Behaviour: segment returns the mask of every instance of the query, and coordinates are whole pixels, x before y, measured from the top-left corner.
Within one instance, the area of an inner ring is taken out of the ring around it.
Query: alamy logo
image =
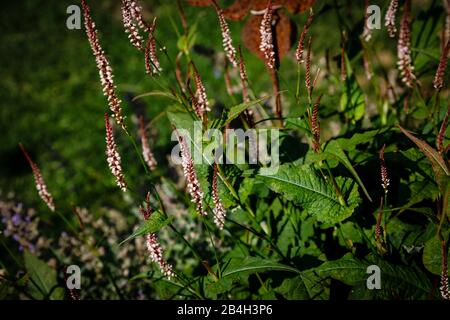
[[[66,12],[69,16],[66,21],[66,25],[69,30],[73,30],[75,29],[77,30],[81,29],[81,10],[79,6],[77,5],[70,5],[69,7],[68,5]]]
[[[377,5],[369,5],[366,10],[366,17],[367,15],[366,23],[366,27],[371,30],[377,29],[381,29],[381,10],[379,6]]]
[[[67,267],[66,272],[66,287],[70,290],[77,289],[78,291],[81,287],[81,271],[78,265],[71,265]]]
[[[376,265],[371,265],[367,267],[366,272],[366,273],[371,275],[367,278],[366,283],[367,289],[372,290],[377,289],[381,289],[381,269]]]

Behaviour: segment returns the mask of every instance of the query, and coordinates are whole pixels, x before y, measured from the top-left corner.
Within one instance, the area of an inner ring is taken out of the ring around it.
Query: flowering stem
[[[297,101],[297,104],[300,105],[300,90],[301,72],[301,68],[299,62],[297,65],[297,77],[296,92],[295,96]]]

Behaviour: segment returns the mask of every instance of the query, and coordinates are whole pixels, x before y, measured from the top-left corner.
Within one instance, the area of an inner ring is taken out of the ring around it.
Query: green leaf
[[[356,120],[360,120],[363,116],[365,112],[365,103],[364,94],[359,85],[352,71],[350,63],[346,55],[347,79],[344,83],[344,87],[340,102],[341,111],[345,111],[346,115],[350,115],[352,119]]]
[[[432,273],[436,275],[440,275],[442,266],[442,253],[441,242],[439,238],[436,236],[426,242],[425,245],[422,258],[425,268]],[[448,257],[450,254],[450,248],[446,248],[448,249]],[[450,272],[450,264],[448,267],[448,272]]]
[[[222,277],[227,277],[236,274],[245,272],[251,274],[251,273],[267,271],[271,270],[278,271],[284,271],[296,273],[300,273],[300,271],[295,268],[285,265],[279,263],[271,260],[253,257],[247,257],[243,258],[231,258],[230,261],[222,271]]]
[[[171,223],[174,217],[169,218],[163,213],[159,211],[154,211],[148,220],[144,220],[137,230],[131,235],[124,240],[118,245],[121,245],[137,237],[145,235],[151,233],[156,233],[164,227]]]
[[[366,268],[371,265],[376,265],[380,268],[381,274],[381,290],[373,290],[375,295],[382,298],[389,299],[397,298],[410,299],[427,298],[431,290],[431,284],[427,277],[422,272],[415,268],[390,264],[384,260],[379,260],[378,258],[369,256],[364,260],[357,259],[349,254],[338,260],[326,262],[322,265],[314,269],[315,273],[322,278],[330,277],[350,286],[363,287],[369,275]]]
[[[408,186],[412,195],[409,198],[407,203],[402,206],[400,212],[402,212],[426,199],[431,199],[429,200],[435,201],[439,195],[439,191],[436,184],[428,179],[423,179],[425,180],[421,180],[410,182],[408,182]]]
[[[372,202],[372,200],[367,190],[364,185],[359,176],[353,167],[344,151],[338,141],[334,140],[332,140],[327,144],[325,149],[324,152],[325,155],[332,157],[339,161],[340,163],[346,167],[353,176],[360,186],[368,199]]]
[[[330,182],[325,181],[322,176],[309,166],[297,166],[286,164],[280,166],[277,171],[272,174],[259,174],[259,178],[263,180],[273,191],[283,194],[287,199],[293,201],[307,210],[310,214],[315,216],[318,221],[333,224],[341,221],[351,216],[361,200],[359,196],[357,184],[353,180],[338,177],[336,181],[344,197],[346,203],[342,203],[342,200],[337,196],[335,191]]]
[[[29,252],[25,250],[24,255],[24,263],[30,278],[29,277],[28,289],[33,298],[38,299],[62,299],[60,290],[56,290],[57,284],[57,275],[56,271],[43,261],[40,260]]]
[[[337,141],[342,149],[346,151],[354,151],[359,144],[366,143],[373,141],[378,135],[381,135],[385,133],[389,129],[385,128],[384,129],[374,130],[367,131],[362,133],[358,133],[354,134],[351,138],[343,138],[337,139]]]
[[[213,281],[212,281],[205,286],[207,294],[213,298],[217,299],[217,295],[225,293],[231,290],[233,286],[233,280],[230,278],[220,278],[217,282]]]
[[[311,298],[309,295],[306,287],[301,276],[296,276],[296,277],[289,279],[284,280],[280,287],[276,288],[275,291],[280,294],[285,298],[289,300],[306,300]]]

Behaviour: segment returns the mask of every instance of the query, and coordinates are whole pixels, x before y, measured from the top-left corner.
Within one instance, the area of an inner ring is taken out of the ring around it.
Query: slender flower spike
[[[442,52],[440,60],[435,76],[433,83],[433,85],[436,90],[440,90],[443,86],[444,82],[443,77],[444,79],[444,74],[447,66],[448,60],[448,55],[450,51],[450,40],[449,40],[446,45]]]
[[[233,45],[229,27],[225,19],[225,17],[221,8],[220,8],[215,0],[212,0],[213,6],[214,6],[217,13],[222,34],[223,44],[224,50],[227,57],[229,61],[233,66],[233,67],[237,67],[236,50]]]
[[[188,190],[192,200],[191,201],[196,204],[196,209],[199,214],[205,216],[208,214],[203,208],[203,193],[201,189],[199,181],[195,170],[193,161],[186,141],[184,136],[180,135],[177,130],[176,132],[180,147],[182,161],[181,161],[184,173],[187,183]]]
[[[105,54],[104,50],[101,48],[95,24],[91,17],[89,5],[88,7],[86,0],[82,0],[82,5],[84,17],[84,23],[89,42],[95,58],[99,72],[101,82],[103,89],[103,93],[107,98],[110,109],[112,112],[117,123],[125,130],[126,129],[121,109],[121,102],[115,92],[115,86],[113,80],[113,73]]]
[[[298,42],[298,46],[296,50],[295,56],[298,63],[303,63],[304,61],[303,55],[304,51],[304,44],[306,36],[312,24],[314,16],[312,8],[310,8],[310,10],[308,18],[304,26]]]
[[[311,119],[311,130],[313,137],[313,148],[316,153],[319,152],[320,148],[320,132],[319,111],[320,102],[322,95],[320,95],[317,99],[313,107],[313,109]]]
[[[244,58],[241,49],[240,45],[238,48],[239,52],[240,59],[239,60],[239,73],[241,81],[242,87],[242,92],[243,100],[244,102],[248,102],[250,101],[247,84],[248,80],[245,64]]]
[[[214,205],[213,211],[214,215],[214,222],[220,230],[222,230],[224,226],[226,214],[226,211],[224,207],[219,198],[217,182],[218,172],[217,163],[214,163],[214,168],[212,184],[212,197]]]
[[[450,103],[449,105],[446,114],[440,128],[439,134],[438,134],[436,142],[437,150],[440,154],[444,153],[444,146],[443,144],[445,135],[449,121],[450,113]]]
[[[144,220],[148,220],[150,217],[153,211],[150,205],[150,192],[147,192],[145,203],[145,208],[141,206],[139,207],[139,211],[144,219]]]
[[[197,114],[200,118],[204,119],[206,111],[210,111],[209,104],[206,92],[206,90],[199,73],[194,65],[192,64],[193,66],[196,89],[194,100],[195,110]]]
[[[159,267],[161,271],[169,280],[175,276],[171,265],[164,260],[163,255],[163,250],[160,244],[159,244],[157,235],[155,233],[151,233],[146,235],[146,242],[147,248],[149,252],[151,260],[156,263]]]
[[[148,139],[146,135],[145,125],[143,116],[141,116],[139,120],[140,126],[140,134],[142,149],[142,154],[145,161],[148,166],[151,170],[155,170],[157,166],[157,162],[155,159],[150,147]]]
[[[396,24],[396,14],[398,6],[398,0],[391,0],[385,17],[385,26],[387,27],[389,36],[392,38],[396,36],[397,31]]]
[[[137,26],[145,32],[149,32],[149,27],[147,23],[145,21],[142,14],[142,7],[139,5],[138,0],[128,0],[129,4],[130,11],[133,19],[137,22]]]
[[[156,43],[154,36],[154,32],[156,28],[156,17],[153,22],[148,31],[148,38],[146,43],[145,52],[145,61],[146,73],[154,75],[158,74],[162,71],[157,54]]]
[[[307,54],[306,59],[306,63],[305,70],[306,68],[305,75],[305,85],[308,91],[310,98],[312,94],[311,71],[311,53],[312,37],[309,38]]]
[[[400,29],[399,39],[397,49],[398,60],[397,64],[400,72],[402,82],[407,86],[411,88],[416,78],[414,74],[414,68],[412,65],[412,61],[410,47],[411,38],[410,21],[410,0],[406,0],[404,7],[404,10],[401,22]]]
[[[107,113],[105,115],[106,141],[106,147],[107,145],[106,151],[107,161],[110,169],[113,175],[115,176],[117,184],[122,191],[126,192],[127,188],[121,165],[121,159],[119,154],[117,151],[116,145],[113,134],[113,129],[109,121],[109,117]]]
[[[385,145],[383,145],[382,150],[381,148],[379,156],[380,162],[381,174],[381,178],[382,186],[386,195],[388,192],[388,188],[390,181],[389,181],[387,169],[385,161]]]
[[[52,195],[48,192],[47,187],[40,171],[40,170],[37,165],[31,158],[26,150],[21,143],[19,145],[32,170],[35,180],[36,187],[39,195],[41,198],[46,204],[51,211],[55,211],[55,206],[54,204]]]
[[[147,247],[151,260],[158,265],[161,271],[169,280],[175,276],[172,266],[164,260],[163,255],[163,250],[158,240],[156,233],[151,233],[146,235],[146,243]],[[142,206],[139,209],[139,210],[145,220],[150,219],[153,211],[150,205],[150,194],[148,191],[145,202],[146,204],[144,209]]]
[[[269,0],[261,22],[260,29],[260,51],[263,52],[267,61],[267,65],[270,69],[274,69],[275,65],[275,54],[273,40],[272,27],[273,9],[272,4],[272,0]]]
[[[441,283],[440,290],[442,298],[446,300],[450,300],[450,292],[448,274],[447,252],[446,245],[444,239],[441,243],[442,254],[441,275]]]
[[[132,9],[131,4],[134,1],[128,0],[122,0],[121,8],[122,14],[122,18],[126,33],[128,33],[128,37],[132,45],[134,45],[138,50],[142,50],[143,40],[139,33],[138,26],[134,22]]]

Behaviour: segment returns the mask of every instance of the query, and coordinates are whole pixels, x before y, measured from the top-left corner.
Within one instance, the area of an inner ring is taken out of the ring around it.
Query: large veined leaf
[[[415,268],[390,264],[384,260],[379,260],[374,257],[369,257],[364,260],[357,259],[349,254],[338,260],[326,262],[322,265],[314,269],[315,273],[321,278],[331,277],[348,285],[358,287],[360,290],[366,286],[366,281],[371,274],[367,273],[367,267],[374,264],[380,268],[381,290],[370,290],[366,288],[366,294],[369,290],[374,297],[386,299],[400,298],[405,299],[414,299],[427,298],[431,291],[432,287],[430,282],[424,274]]]
[[[301,271],[301,275],[289,279],[285,279],[280,287],[276,288],[275,291],[280,294],[285,298],[289,300],[328,300],[330,291],[329,288],[330,283],[329,279],[321,278],[312,270]]]
[[[427,179],[423,179],[425,180],[421,180],[410,182],[408,182],[408,186],[411,192],[411,195],[407,203],[403,205],[400,211],[401,213],[405,210],[426,199],[436,200],[438,196],[439,191],[435,183]]]
[[[167,225],[171,223],[173,217],[169,218],[163,213],[159,211],[154,211],[148,220],[144,220],[137,230],[135,231],[118,245],[121,245],[126,242],[135,238],[141,236],[151,233],[157,232]]]
[[[307,289],[305,285],[301,276],[295,276],[297,277],[286,279],[284,280],[280,287],[276,288],[275,291],[280,294],[285,298],[289,300],[305,300],[310,299]]]
[[[426,242],[423,253],[423,263],[427,270],[434,274],[439,275],[441,274],[442,262],[442,251],[441,242],[439,238],[436,236]],[[450,256],[450,248],[446,248],[448,249],[448,256]],[[450,264],[448,267],[448,272],[450,272]]]
[[[43,261],[40,260],[35,256],[27,251],[24,251],[24,260],[25,266],[29,275],[29,279],[28,288],[30,294],[36,299],[46,299],[59,300],[64,298],[64,292],[61,287],[57,287],[57,275],[56,271]]]
[[[286,164],[280,166],[277,171],[271,173],[267,172],[261,173],[257,176],[261,179],[275,192],[283,194],[287,199],[292,201],[301,206],[305,209],[319,221],[333,224],[341,221],[351,216],[355,209],[361,201],[358,190],[358,186],[353,180],[339,177],[336,180],[338,186],[341,191],[343,198],[339,198],[330,181],[327,181],[311,167],[307,165],[301,166]]]

